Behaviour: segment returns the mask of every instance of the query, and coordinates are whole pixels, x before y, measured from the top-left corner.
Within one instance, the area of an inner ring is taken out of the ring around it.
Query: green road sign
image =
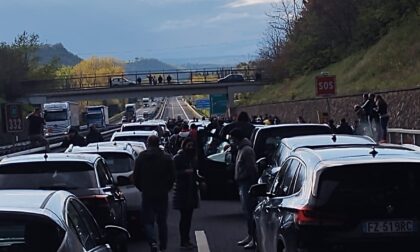
[[[228,98],[227,94],[218,94],[214,95],[210,95],[210,112],[211,116],[214,116],[225,115],[227,110],[228,102]]]

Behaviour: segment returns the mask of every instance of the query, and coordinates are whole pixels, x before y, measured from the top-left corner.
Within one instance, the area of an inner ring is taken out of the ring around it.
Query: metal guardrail
[[[409,129],[395,128],[389,128],[388,131],[388,142],[390,143],[405,144],[411,144],[420,146],[420,130]]]

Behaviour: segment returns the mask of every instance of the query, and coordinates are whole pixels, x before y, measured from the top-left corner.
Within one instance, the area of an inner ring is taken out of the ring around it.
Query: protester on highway
[[[302,123],[306,123],[306,122],[302,116],[298,116],[297,121],[298,124]]]
[[[172,78],[169,74],[166,79],[167,79],[167,83],[170,84],[172,79]]]
[[[158,78],[158,83],[161,84],[162,84],[163,80],[163,78],[160,74]]]
[[[171,154],[173,155],[177,154],[177,153],[181,147],[181,142],[179,136],[179,134],[181,130],[178,126],[175,126],[173,132],[173,133],[169,138],[165,146],[166,151]]]
[[[332,133],[335,134],[337,130],[336,126],[333,119],[329,119],[328,121],[328,125],[331,129]]]
[[[167,247],[168,233],[167,221],[168,211],[168,192],[172,189],[175,178],[175,171],[173,162],[171,156],[166,153],[159,148],[159,137],[152,135],[147,140],[147,150],[140,153],[137,159],[133,176],[135,186],[142,192],[142,215],[145,228],[146,236],[152,252],[158,252],[158,246],[161,251],[165,251]],[[155,218],[158,226],[159,240],[159,245],[158,245],[154,229]]]
[[[238,186],[241,204],[247,220],[248,235],[242,240],[238,242],[238,246],[244,246],[245,249],[254,249],[256,245],[255,240],[255,229],[253,219],[253,212],[258,201],[248,193],[251,186],[257,183],[258,175],[258,170],[256,165],[255,154],[250,141],[244,134],[242,130],[238,128],[235,128],[229,132],[231,139],[231,145],[235,145],[238,151],[235,162],[235,173],[234,177]]]
[[[89,128],[89,131],[87,135],[86,136],[86,142],[87,144],[92,143],[103,142],[104,140],[101,134],[97,129],[95,124],[91,124]]]
[[[41,109],[39,108],[35,108],[33,112],[29,114],[26,118],[28,120],[29,124],[28,131],[29,139],[31,143],[31,145],[41,144],[41,145],[45,146],[45,151],[48,152],[50,151],[48,140],[44,137],[44,130],[45,120],[41,115]]]
[[[239,128],[242,132],[245,137],[249,139],[250,139],[252,133],[255,127],[252,123],[251,125],[250,119],[247,113],[243,111],[241,111],[236,121],[229,124],[223,127],[220,132],[220,136],[224,139],[227,134],[233,129],[235,128]]]
[[[375,99],[376,109],[377,112],[379,116],[380,126],[380,131],[379,138],[378,136],[379,141],[386,141],[387,139],[387,129],[389,120],[389,116],[387,112],[387,104],[383,98],[379,95],[377,95]]]
[[[182,143],[182,149],[174,156],[174,160],[176,171],[176,183],[174,191],[173,204],[174,209],[178,209],[180,212],[179,230],[180,234],[181,248],[187,249],[191,249],[195,247],[191,242],[190,237],[190,232],[193,210],[198,207],[199,203],[198,188],[197,161],[196,154],[197,152],[195,142],[190,138],[186,138]]]
[[[345,118],[343,118],[340,120],[340,124],[336,129],[336,134],[353,134],[353,130],[349,124],[347,123]]]
[[[195,141],[199,140],[198,139],[197,135],[198,133],[198,128],[196,124],[192,123],[190,127],[189,137],[190,137]]]
[[[84,138],[80,135],[79,134],[77,129],[75,128],[70,128],[70,129],[67,135],[64,139],[61,145],[61,147],[65,147],[66,148],[70,146],[70,145],[77,146],[86,146],[87,144]]]

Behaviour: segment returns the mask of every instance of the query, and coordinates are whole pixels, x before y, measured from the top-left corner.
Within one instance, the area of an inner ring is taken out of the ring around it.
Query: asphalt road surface
[[[189,120],[195,117],[199,117],[191,108],[182,98],[183,97],[169,97],[167,100],[165,111],[163,112],[162,119],[166,120],[169,118],[175,118],[175,119],[179,116],[183,119]]]
[[[212,200],[210,201],[201,201],[199,209],[196,209],[193,216],[191,232],[191,239],[196,245],[196,233],[200,233],[200,231],[204,231],[210,251],[215,252],[225,252],[246,251],[241,247],[237,246],[236,242],[246,236],[246,225],[245,220],[242,214],[239,201],[224,201]],[[170,207],[168,219],[168,230],[169,232],[168,247],[167,251],[170,252],[187,251],[179,247],[180,243],[178,228],[179,218],[179,211],[172,209],[172,195],[170,195]],[[131,241],[129,247],[129,252],[142,251],[147,251],[151,250],[143,237],[140,241]],[[199,251],[198,248],[190,251]],[[201,247],[202,243],[199,244]]]

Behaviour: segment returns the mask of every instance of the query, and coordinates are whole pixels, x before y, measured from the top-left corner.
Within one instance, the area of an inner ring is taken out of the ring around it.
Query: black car
[[[243,76],[244,75],[238,74],[230,74],[218,80],[218,83],[225,83],[240,82],[244,82],[245,80]]]
[[[48,153],[50,154],[40,154],[24,155],[16,157],[6,158],[0,161],[0,189],[33,189],[56,190],[65,190],[70,192],[77,196],[88,208],[92,213],[100,226],[104,227],[107,225],[116,225],[127,228],[127,207],[125,197],[114,183],[112,175],[103,158],[96,154]]]
[[[268,193],[265,184],[254,185],[249,192],[254,196],[264,198],[257,206],[254,213],[258,251],[264,252],[283,251],[281,252],[312,251],[383,251],[387,249],[394,251],[419,251],[420,225],[420,197],[420,153],[403,147],[339,147],[327,148],[318,149],[298,148],[286,159]]]

